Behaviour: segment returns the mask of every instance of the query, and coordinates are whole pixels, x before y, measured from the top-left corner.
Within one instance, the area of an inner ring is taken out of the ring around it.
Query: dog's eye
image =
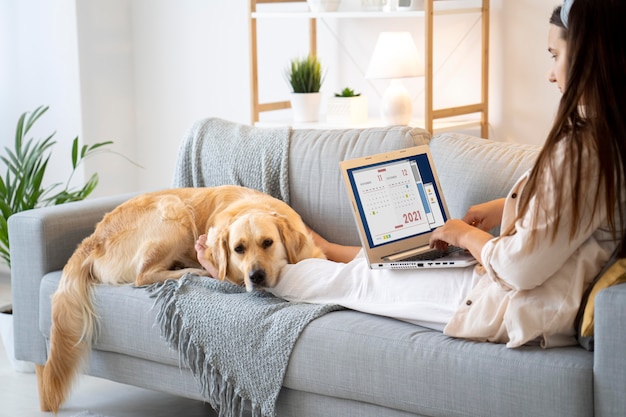
[[[262,246],[265,250],[266,249],[273,245],[273,240],[271,239],[266,239],[262,242]]]
[[[235,252],[239,254],[243,254],[245,252],[245,248],[243,244],[238,244],[234,249]]]

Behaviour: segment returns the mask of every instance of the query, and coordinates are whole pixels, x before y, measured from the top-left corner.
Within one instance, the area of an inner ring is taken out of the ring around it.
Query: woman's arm
[[[495,237],[487,232],[500,224],[502,219],[505,202],[505,198],[500,198],[470,207],[462,220],[454,219],[449,220],[441,227],[436,230],[430,240],[430,245],[440,250],[444,250],[450,245],[457,246],[466,249],[482,264],[482,257],[481,253],[483,248],[487,242]]]
[[[505,198],[501,198],[470,207],[462,220],[468,224],[475,226],[484,231],[488,231],[500,225],[502,220],[504,207],[506,199]]]
[[[324,253],[329,260],[337,262],[347,263],[354,259],[357,254],[361,249],[361,247],[351,246],[347,246],[329,242],[314,231],[309,228],[311,234],[316,245],[321,248]]]
[[[497,277],[510,287],[517,290],[529,290],[541,285],[565,265],[584,243],[600,248],[595,239],[589,240],[596,231],[601,231],[606,221],[607,208],[604,203],[604,192],[597,196],[595,192],[582,193],[581,197],[578,227],[572,232],[570,225],[575,209],[573,204],[563,204],[557,209],[557,200],[570,201],[572,197],[571,176],[564,174],[571,172],[568,161],[565,157],[566,153],[557,150],[553,156],[556,168],[552,170],[548,169],[541,175],[542,181],[533,190],[543,197],[540,202],[536,196],[531,197],[527,211],[520,217],[513,197],[531,191],[525,191],[526,179],[523,177],[512,191],[511,200],[507,202],[503,225],[503,230],[509,230],[512,225],[514,231],[485,243],[482,251],[483,265],[492,277]],[[581,158],[582,164],[577,168],[587,176],[588,184],[599,184],[596,158],[585,154]],[[561,181],[555,181],[552,175],[565,175]],[[561,185],[555,187],[556,182]]]

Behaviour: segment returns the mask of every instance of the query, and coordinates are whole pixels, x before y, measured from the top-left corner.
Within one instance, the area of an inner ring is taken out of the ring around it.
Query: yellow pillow
[[[626,258],[622,258],[617,260],[593,285],[584,308],[580,332],[583,337],[589,337],[594,335],[594,302],[596,294],[603,289],[607,288],[614,285],[626,282]]]

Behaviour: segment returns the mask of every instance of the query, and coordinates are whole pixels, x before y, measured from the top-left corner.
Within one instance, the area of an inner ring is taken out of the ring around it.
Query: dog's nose
[[[251,282],[256,285],[260,285],[264,284],[266,278],[266,274],[264,270],[256,270],[250,272],[249,277]]]

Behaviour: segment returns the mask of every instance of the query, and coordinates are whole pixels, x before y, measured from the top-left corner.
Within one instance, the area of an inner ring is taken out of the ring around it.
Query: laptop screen
[[[349,169],[347,172],[370,247],[377,247],[429,232],[445,223],[447,219],[436,182],[426,153]]]

